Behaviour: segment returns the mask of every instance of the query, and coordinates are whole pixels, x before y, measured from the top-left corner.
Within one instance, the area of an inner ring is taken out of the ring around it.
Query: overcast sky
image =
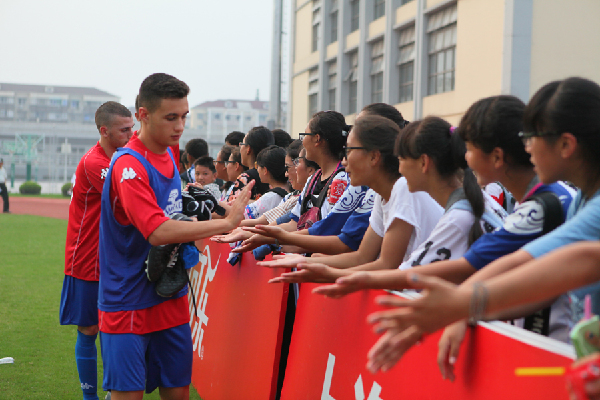
[[[0,82],[95,87],[120,97],[124,105],[133,106],[136,94],[143,79],[151,73],[166,72],[184,81],[192,88],[189,98],[190,108],[204,101],[229,98],[238,99],[254,99],[258,88],[261,100],[269,100],[269,86],[273,0],[267,0],[54,0],[0,0]]]

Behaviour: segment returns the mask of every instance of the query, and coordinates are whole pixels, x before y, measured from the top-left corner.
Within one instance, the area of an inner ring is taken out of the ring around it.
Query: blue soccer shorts
[[[66,325],[89,326],[98,325],[98,298],[99,282],[95,281],[86,281],[65,274],[61,295],[60,310],[60,325]]]
[[[190,326],[186,323],[179,326],[164,330],[141,335],[133,334],[112,334],[100,332],[101,351],[104,369],[103,389],[121,391],[140,391],[145,389],[147,394],[159,387],[173,388],[187,386],[191,383],[193,348]]]

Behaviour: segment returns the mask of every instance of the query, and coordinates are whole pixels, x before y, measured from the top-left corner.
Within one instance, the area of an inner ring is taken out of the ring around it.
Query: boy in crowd
[[[199,138],[195,138],[190,140],[185,147],[185,152],[187,156],[188,163],[190,166],[188,170],[181,174],[181,176],[184,185],[188,183],[194,183],[195,179],[194,162],[201,157],[208,156],[208,146],[207,142],[203,139]]]
[[[130,110],[118,103],[110,101],[101,105],[96,111],[95,121],[101,137],[98,143],[83,156],[76,170],[69,210],[65,257],[65,273],[60,306],[60,325],[77,325],[77,341],[75,347],[75,356],[84,398],[97,400],[97,349],[95,343],[98,331],[98,304],[99,258],[98,247],[101,194],[111,158],[117,148],[125,146],[132,135],[133,120]]]
[[[142,126],[137,136],[133,136],[127,146],[116,153],[111,163],[102,197],[102,209],[100,227],[100,246],[99,324],[102,354],[104,365],[104,389],[112,391],[112,400],[142,399],[144,389],[149,393],[158,387],[161,399],[184,400],[189,399],[189,385],[191,381],[192,344],[188,310],[187,287],[171,297],[160,297],[146,276],[144,264],[151,246],[194,241],[233,229],[242,221],[245,206],[250,196],[251,184],[231,207],[229,215],[224,219],[196,222],[187,222],[170,219],[169,215],[180,212],[182,208],[180,177],[176,169],[176,160],[168,147],[177,144],[182,134],[189,110],[187,98],[189,86],[169,74],[152,74],[143,81],[139,94],[139,115]]]
[[[204,156],[206,157],[201,157],[194,162],[195,176],[195,182],[199,184],[213,195],[217,201],[219,200],[221,195],[219,185],[215,183],[216,177],[216,168],[214,164],[214,160],[208,156]]]

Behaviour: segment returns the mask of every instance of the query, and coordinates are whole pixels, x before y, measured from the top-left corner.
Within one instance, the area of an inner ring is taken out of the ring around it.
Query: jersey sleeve
[[[322,236],[337,235],[341,233],[342,229],[353,212],[360,207],[367,191],[368,190],[366,186],[348,186],[340,198],[335,204],[329,213],[322,220],[318,221],[309,228],[309,234]],[[372,203],[371,201],[369,211],[372,209]]]
[[[514,252],[541,235],[543,231],[544,213],[543,207],[538,203],[534,201],[526,201],[518,206],[505,220],[503,226],[498,230],[482,236],[476,241],[472,245],[464,256],[471,265],[478,270],[495,260],[507,254]]]
[[[538,258],[555,249],[579,241],[596,241],[600,239],[600,195],[596,195],[578,212],[569,220],[553,231],[537,239],[523,247],[532,257]],[[575,202],[572,202],[571,206],[575,206]]]
[[[170,218],[165,216],[164,211],[158,206],[155,194],[150,185],[148,176],[145,169],[140,162],[130,155],[124,155],[115,161],[112,174],[111,185],[114,194],[113,207],[116,219],[122,224],[131,224],[137,228],[146,239],[163,223]],[[120,219],[117,215],[121,215]]]

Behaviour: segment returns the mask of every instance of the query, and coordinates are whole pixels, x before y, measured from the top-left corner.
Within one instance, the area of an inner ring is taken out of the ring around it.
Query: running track
[[[68,213],[70,198],[60,199],[56,199],[29,197],[10,197],[10,211],[14,214],[22,214],[42,216],[68,220]]]

